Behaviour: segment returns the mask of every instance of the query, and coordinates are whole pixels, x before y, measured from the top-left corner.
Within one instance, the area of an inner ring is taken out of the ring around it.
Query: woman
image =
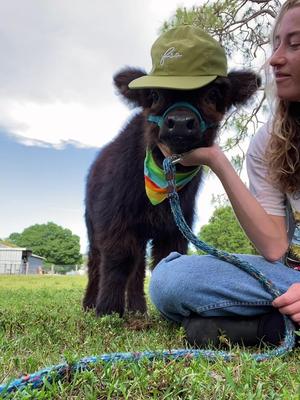
[[[277,92],[277,106],[273,121],[259,130],[250,144],[247,156],[247,164],[250,186],[250,192],[240,179],[225,155],[217,145],[207,148],[200,148],[182,156],[181,163],[186,166],[207,165],[220,180],[226,192],[241,226],[258,251],[261,256],[240,255],[267,276],[283,294],[274,300],[264,289],[259,282],[245,272],[232,265],[210,256],[188,256],[172,253],[158,264],[153,272],[150,285],[150,295],[153,302],[166,318],[183,324],[189,342],[200,346],[209,343],[217,344],[220,333],[224,333],[230,338],[232,343],[243,343],[251,346],[260,340],[277,345],[284,332],[283,314],[288,315],[298,328],[300,321],[300,274],[297,270],[300,264],[296,253],[300,254],[300,235],[297,229],[297,222],[300,226],[300,26],[300,1],[288,0],[282,7],[273,31],[273,53],[269,61],[274,73]],[[286,218],[287,204],[291,205],[296,224],[293,239],[289,240]],[[168,149],[162,145],[163,154],[168,155]]]

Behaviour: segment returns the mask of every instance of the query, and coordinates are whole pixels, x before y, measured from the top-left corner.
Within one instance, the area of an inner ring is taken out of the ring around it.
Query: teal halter
[[[174,109],[178,108],[182,108],[189,109],[196,115],[199,121],[200,125],[200,131],[204,133],[207,129],[215,126],[215,124],[210,124],[206,122],[200,113],[198,109],[191,104],[187,102],[177,102],[172,105],[166,110],[162,116],[158,116],[150,114],[147,119],[150,122],[156,123],[160,128],[164,125],[163,124],[164,120],[169,112]]]

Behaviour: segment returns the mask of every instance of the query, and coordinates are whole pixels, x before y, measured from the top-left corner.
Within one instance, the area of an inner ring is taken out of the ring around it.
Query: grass
[[[123,320],[114,315],[97,319],[92,312],[82,313],[81,301],[86,283],[86,277],[46,276],[0,276],[0,383],[24,374],[35,372],[43,368],[66,361],[72,362],[86,356],[112,352],[122,352],[181,348],[185,346],[182,328],[170,324],[163,320],[149,303],[149,317],[126,316]],[[39,390],[28,388],[21,393],[12,394],[9,398],[20,399],[202,399],[256,399],[300,399],[299,349],[285,358],[275,359],[258,364],[250,358],[248,354],[237,348],[232,348],[237,354],[236,360],[229,362],[186,359],[162,361],[119,362],[112,364],[99,363],[90,370],[78,373],[71,378],[55,383],[48,383]]]

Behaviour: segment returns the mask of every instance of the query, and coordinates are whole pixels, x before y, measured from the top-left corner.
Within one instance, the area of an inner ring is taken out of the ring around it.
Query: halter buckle
[[[170,156],[172,164],[176,164],[180,162],[182,159],[182,154],[174,154]]]

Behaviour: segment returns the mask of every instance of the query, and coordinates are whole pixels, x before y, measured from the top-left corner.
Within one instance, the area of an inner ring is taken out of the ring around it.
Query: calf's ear
[[[244,71],[232,71],[228,74],[228,78],[230,83],[230,95],[231,105],[236,105],[236,106],[245,104],[259,88],[261,85],[261,77],[252,71],[242,70]]]
[[[113,79],[115,87],[116,87],[118,92],[126,102],[130,106],[137,106],[145,108],[150,107],[152,103],[151,95],[151,91],[148,89],[129,89],[128,85],[132,81],[142,76],[146,75],[146,72],[140,69],[132,68],[128,67],[123,69],[114,75]]]

